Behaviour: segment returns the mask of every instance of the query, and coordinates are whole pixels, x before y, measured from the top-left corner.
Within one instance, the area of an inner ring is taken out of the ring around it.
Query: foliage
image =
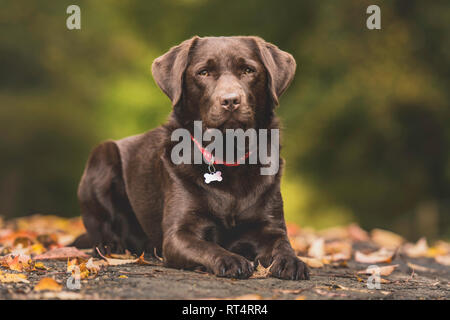
[[[379,2],[382,13],[382,30],[368,30],[365,26],[367,6],[375,3],[367,1],[285,1],[253,0],[245,1],[193,0],[145,1],[78,1],[82,14],[82,29],[70,31],[65,27],[66,8],[75,1],[38,0],[24,4],[17,1],[2,1],[0,37],[0,130],[2,155],[0,159],[0,215],[19,216],[41,211],[69,216],[78,215],[76,188],[90,149],[101,140],[135,134],[152,128],[164,122],[170,110],[170,103],[150,77],[151,61],[172,46],[193,35],[258,35],[293,54],[299,66],[295,81],[282,99],[278,111],[285,126],[283,156],[288,160],[283,188],[287,218],[308,225],[323,227],[355,220],[367,228],[378,226],[391,228],[408,237],[450,235],[450,191],[449,60],[450,44],[448,40],[450,12],[448,1],[421,2],[410,0]]]

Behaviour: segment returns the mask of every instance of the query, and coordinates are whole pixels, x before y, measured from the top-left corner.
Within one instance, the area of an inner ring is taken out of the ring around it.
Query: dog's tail
[[[93,243],[88,233],[84,233],[76,238],[69,246],[75,246],[76,248],[83,249],[89,249],[93,247]]]

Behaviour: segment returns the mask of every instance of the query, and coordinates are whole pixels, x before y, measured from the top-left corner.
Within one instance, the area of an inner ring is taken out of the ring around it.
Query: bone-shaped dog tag
[[[218,181],[218,182],[222,181],[221,171],[216,171],[216,172],[209,174],[211,173],[205,173],[204,176],[206,185],[213,181]]]

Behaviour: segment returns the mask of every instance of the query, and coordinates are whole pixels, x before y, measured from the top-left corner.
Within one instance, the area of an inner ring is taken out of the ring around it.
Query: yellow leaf
[[[2,273],[0,270],[0,282],[5,283],[11,283],[11,282],[15,283],[20,282],[25,283],[29,283],[25,274],[20,274]]]
[[[49,268],[45,266],[42,262],[36,262],[34,265],[34,269],[45,270],[49,270]]]

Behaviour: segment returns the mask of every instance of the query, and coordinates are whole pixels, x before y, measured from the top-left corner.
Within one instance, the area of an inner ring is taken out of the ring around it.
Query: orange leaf
[[[39,282],[34,288],[34,291],[61,291],[62,289],[62,285],[61,285],[54,280],[54,279],[46,277],[47,278],[42,278]]]

